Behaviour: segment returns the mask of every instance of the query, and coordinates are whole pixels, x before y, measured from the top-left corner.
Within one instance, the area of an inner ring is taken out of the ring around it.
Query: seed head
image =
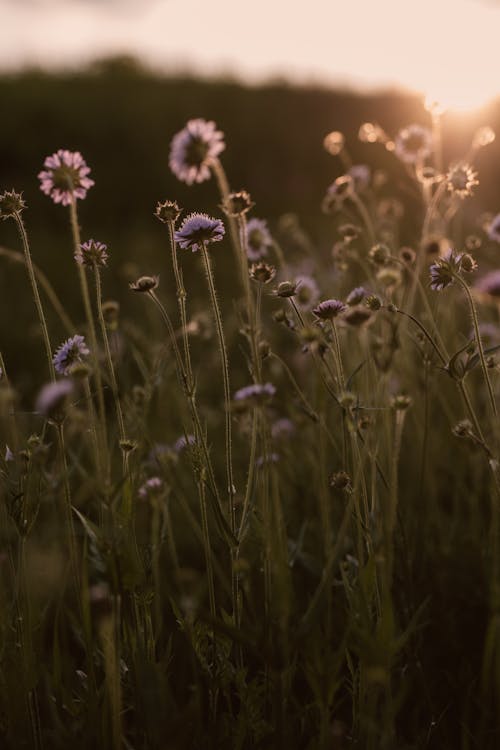
[[[379,243],[373,246],[369,251],[368,256],[371,261],[374,265],[381,266],[385,265],[388,261],[391,256],[390,249],[384,244]]]
[[[446,176],[446,182],[448,190],[462,199],[471,196],[473,192],[473,188],[478,185],[477,174],[470,165],[464,163],[460,163],[451,167]]]
[[[432,150],[432,136],[429,129],[417,124],[413,124],[401,130],[400,130],[395,139],[394,152],[401,160],[409,164],[415,164],[424,161],[430,154]]]
[[[381,309],[382,305],[382,300],[376,295],[369,295],[365,301],[365,305],[372,311],[377,311]]]
[[[259,283],[266,284],[272,281],[276,274],[276,268],[273,266],[263,262],[254,263],[250,266],[249,273],[250,277],[255,281]]]
[[[142,276],[137,280],[128,284],[130,289],[135,292],[148,292],[156,289],[159,285],[159,276]]]
[[[410,407],[412,403],[412,399],[408,396],[403,394],[395,395],[391,400],[391,407],[396,411],[406,411]]]
[[[247,191],[241,190],[243,191],[234,192],[230,193],[221,205],[222,209],[227,216],[235,217],[244,215],[255,205]]]
[[[285,298],[291,297],[295,296],[297,288],[297,284],[293,282],[287,281],[280,282],[280,283],[275,291],[275,294],[280,297]]]
[[[478,267],[476,260],[469,254],[467,253],[462,255],[460,267],[462,271],[469,273],[476,271]]]
[[[158,202],[155,211],[155,216],[163,223],[175,223],[179,217],[182,211],[176,202],[167,200],[164,203]]]
[[[9,191],[5,191],[0,197],[0,218],[4,220],[13,217],[17,214],[19,214],[27,207],[22,197],[22,193],[17,193],[13,190]]]
[[[333,489],[341,491],[348,493],[352,492],[352,482],[350,477],[348,473],[344,471],[340,471],[332,474],[330,478],[330,485]]]
[[[402,261],[408,265],[412,265],[416,259],[416,253],[412,248],[408,247],[402,247],[399,251],[399,257]]]

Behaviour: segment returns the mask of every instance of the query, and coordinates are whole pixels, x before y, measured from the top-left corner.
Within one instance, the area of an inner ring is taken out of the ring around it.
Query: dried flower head
[[[500,214],[497,214],[490,223],[487,231],[489,239],[494,241],[500,243]]]
[[[64,408],[67,398],[73,393],[74,385],[70,379],[65,379],[49,383],[43,386],[38,395],[36,400],[35,407],[36,412],[46,417],[55,421],[61,421],[64,415]]]
[[[0,218],[4,220],[15,216],[23,211],[26,205],[22,197],[22,193],[17,193],[13,190],[9,191],[5,191],[0,197]]]
[[[460,271],[461,265],[462,255],[457,253],[450,247],[445,255],[437,260],[429,267],[430,277],[430,285],[433,290],[440,291],[453,283],[455,275]]]
[[[385,265],[388,261],[391,256],[391,252],[388,246],[382,243],[378,243],[371,248],[368,254],[369,259],[374,265],[381,266]]]
[[[217,157],[225,148],[224,133],[218,130],[215,122],[199,118],[189,120],[185,127],[174,136],[171,143],[169,161],[170,168],[178,179],[190,185],[194,183],[200,183],[210,178],[210,168]]]
[[[45,169],[37,175],[41,183],[40,188],[45,194],[50,196],[55,204],[69,205],[76,200],[85,198],[88,189],[96,183],[87,176],[91,171],[84,160],[80,152],[72,152],[61,149],[45,159],[44,164]]]
[[[251,218],[246,225],[246,233],[247,255],[251,261],[257,261],[266,256],[269,250],[273,245],[273,240],[265,220],[255,218]]]
[[[325,320],[332,320],[346,310],[346,306],[342,301],[335,299],[329,299],[319,303],[313,310],[318,319]]]
[[[432,150],[432,135],[429,129],[417,124],[413,124],[399,131],[395,139],[395,145],[394,150],[396,155],[404,162],[410,164],[415,164],[424,161],[430,154]]]
[[[351,479],[348,473],[344,471],[340,471],[332,474],[330,478],[330,485],[333,489],[341,491],[348,493],[352,492],[352,484]]]
[[[376,275],[377,281],[385,287],[387,288],[396,286],[400,284],[402,279],[401,272],[399,268],[389,265],[383,267],[379,269]]]
[[[134,282],[132,282],[128,285],[130,289],[135,292],[148,292],[156,289],[159,285],[159,276],[142,276]]]
[[[102,267],[106,266],[108,258],[107,246],[103,243],[90,239],[86,243],[80,244],[74,254],[74,258],[78,264],[93,268],[95,266]]]
[[[247,191],[244,190],[230,193],[220,206],[226,215],[233,217],[241,216],[245,214],[255,205]]]
[[[318,302],[320,295],[320,291],[316,282],[312,277],[305,275],[300,275],[296,277],[296,289],[295,300],[298,307],[302,310],[309,310]]]
[[[295,296],[297,289],[296,283],[288,281],[280,282],[277,288],[274,293],[279,297],[286,298]]]
[[[341,152],[344,147],[345,143],[345,137],[341,132],[337,131],[333,131],[326,135],[323,141],[323,145],[326,151],[333,156],[337,155]]]
[[[274,278],[276,274],[276,269],[275,267],[264,262],[257,263],[253,263],[250,267],[249,272],[250,277],[255,281],[259,283],[265,284],[271,282]]]
[[[220,241],[223,239],[225,232],[224,225],[221,220],[210,217],[206,214],[202,213],[192,213],[184,219],[179,229],[175,233],[175,240],[182,249],[190,249],[194,252],[200,249],[207,244]]]
[[[448,190],[462,199],[472,196],[473,188],[479,184],[477,177],[477,172],[473,170],[471,166],[465,163],[461,163],[451,166],[446,176],[446,182]]]
[[[77,363],[81,363],[90,352],[82,335],[75,335],[64,342],[56,351],[53,358],[53,363],[56,371],[60,374],[67,375],[71,367]]]
[[[158,202],[154,214],[162,223],[175,223],[181,214],[182,210],[175,201],[166,200],[164,203]]]
[[[349,223],[339,226],[338,231],[344,243],[350,243],[357,239],[360,235],[362,230],[357,226]]]
[[[470,439],[474,440],[475,436],[474,430],[472,424],[469,419],[465,419],[460,421],[452,428],[452,432],[454,436],[464,439]]]

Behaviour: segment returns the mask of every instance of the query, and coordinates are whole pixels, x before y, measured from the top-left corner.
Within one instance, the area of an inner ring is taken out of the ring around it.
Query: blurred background
[[[108,243],[112,258],[105,279],[106,295],[133,307],[126,282],[142,273],[165,273],[161,288],[168,294],[169,286],[165,231],[152,215],[157,200],[176,199],[184,209],[220,213],[215,185],[210,182],[189,188],[178,182],[168,169],[169,140],[192,116],[215,120],[226,136],[227,146],[222,158],[233,189],[247,188],[256,202],[255,215],[266,219],[277,238],[292,214],[298,216],[315,252],[328,257],[333,241],[329,218],[321,214],[320,204],[327,186],[345,170],[340,160],[323,151],[323,137],[333,129],[344,132],[351,160],[387,173],[387,196],[396,197],[409,208],[401,241],[412,244],[421,209],[400,162],[380,144],[361,143],[358,138],[359,127],[364,121],[378,122],[391,137],[409,122],[431,123],[423,104],[425,96],[442,103],[445,164],[463,156],[480,124],[500,131],[500,86],[496,56],[500,4],[495,0],[422,0],[417,4],[401,0],[351,0],[347,3],[318,0],[300,3],[256,0],[247,5],[219,0],[0,0],[0,189],[22,190],[29,208],[25,213],[35,261],[45,271],[74,318],[82,319],[77,296],[73,294],[75,278],[67,209],[52,204],[40,191],[37,176],[45,157],[60,148],[82,151],[97,184],[79,205],[83,239],[93,237]],[[0,257],[0,295],[5,324],[0,326],[0,347],[12,371],[29,383],[37,362],[26,361],[27,339],[38,335],[25,270],[5,257]],[[500,144],[498,140],[478,155],[480,186],[467,208],[471,215],[500,211]],[[20,249],[14,226],[5,221],[0,227],[0,247]],[[54,341],[66,335],[53,318]],[[219,258],[217,271],[224,284],[224,265]]]

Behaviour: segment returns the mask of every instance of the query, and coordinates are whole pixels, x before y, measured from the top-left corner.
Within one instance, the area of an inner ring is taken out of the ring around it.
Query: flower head
[[[430,154],[432,150],[432,136],[429,129],[417,124],[413,124],[400,130],[395,139],[395,154],[404,162],[411,164],[424,161]]]
[[[358,164],[353,166],[348,170],[347,174],[353,181],[355,192],[363,192],[369,186],[371,175],[370,167],[364,164]]]
[[[364,287],[354,287],[348,295],[346,299],[346,304],[349,306],[354,306],[360,304],[366,298],[368,293]]]
[[[22,197],[22,193],[17,193],[13,190],[9,191],[5,191],[0,197],[0,218],[4,219],[4,220],[14,216],[17,214],[22,212],[26,205]]]
[[[78,246],[78,247],[74,254],[75,259],[78,264],[87,266],[93,268],[95,265],[101,267],[106,266],[108,257],[107,246],[103,243],[91,239],[86,242]]]
[[[211,164],[225,148],[223,132],[217,130],[215,122],[198,118],[189,120],[185,127],[173,137],[170,149],[169,166],[178,179],[190,185],[194,183],[200,183],[210,178],[210,168]]]
[[[351,175],[347,174],[339,177],[328,187],[326,194],[322,202],[322,209],[324,213],[331,213],[337,210],[345,200],[351,197],[355,191],[355,186],[354,179]]]
[[[141,500],[145,500],[153,496],[155,496],[161,493],[164,487],[164,483],[160,477],[154,476],[146,480],[138,490],[138,496]]]
[[[85,199],[88,189],[96,183],[87,176],[91,171],[84,160],[80,152],[72,152],[61,149],[45,159],[44,165],[45,169],[38,174],[41,184],[40,188],[45,194],[50,196],[55,203],[62,203],[62,205],[70,205],[75,199]]]
[[[264,284],[271,282],[274,278],[276,274],[276,268],[273,266],[264,262],[257,263],[253,263],[250,267],[249,272],[250,277],[255,281],[259,283]]]
[[[73,391],[74,387],[72,380],[68,379],[65,379],[49,383],[43,386],[37,397],[35,405],[35,410],[40,414],[52,419],[60,419],[63,415],[63,408],[67,398]]]
[[[56,370],[59,374],[68,375],[71,368],[74,364],[82,362],[83,358],[87,356],[90,352],[82,335],[75,335],[64,342],[57,350],[53,358],[53,363]]]
[[[457,253],[450,247],[445,255],[437,260],[429,268],[430,276],[431,280],[430,285],[433,290],[440,291],[453,283],[455,274],[459,272],[461,268],[462,255]]]
[[[489,239],[500,243],[500,214],[497,214],[493,219],[490,224],[488,228],[488,235]]]
[[[237,390],[234,396],[234,401],[240,404],[247,404],[259,405],[267,403],[275,394],[276,390],[275,386],[270,383],[261,384],[255,383]]]
[[[206,214],[198,213],[193,213],[186,217],[181,225],[179,230],[175,232],[175,240],[182,249],[190,249],[194,252],[200,249],[206,244],[219,241],[223,239],[225,232],[224,226],[221,220],[210,217]]]
[[[132,291],[145,293],[151,291],[155,290],[159,285],[159,276],[142,276],[134,282],[129,283],[129,287]]]
[[[173,201],[166,200],[164,203],[158,202],[155,211],[155,215],[162,223],[166,223],[171,222],[175,223],[179,217],[181,213],[182,209],[179,208],[177,202]]]
[[[320,302],[313,310],[313,312],[320,320],[331,320],[335,318],[346,309],[346,305],[342,301],[335,299],[331,299]]]
[[[252,218],[247,222],[246,229],[247,251],[248,258],[252,261],[257,261],[268,255],[269,248],[273,246],[273,240],[268,228],[266,221],[258,218]]]
[[[245,214],[255,205],[247,191],[244,190],[230,193],[221,205],[222,210],[229,216],[234,217],[241,216]]]
[[[312,277],[305,275],[301,275],[296,277],[295,281],[297,286],[295,297],[295,300],[298,307],[303,310],[309,310],[316,304],[320,296],[320,291],[316,282]]]
[[[192,433],[187,435],[183,435],[177,439],[173,446],[173,449],[176,454],[179,454],[187,448],[196,445],[196,438]]]
[[[448,190],[462,199],[471,196],[474,187],[478,185],[477,174],[470,165],[463,163],[459,163],[451,167],[446,176],[446,181]]]

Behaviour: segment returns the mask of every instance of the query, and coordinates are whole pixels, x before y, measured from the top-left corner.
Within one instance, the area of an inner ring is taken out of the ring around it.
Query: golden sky
[[[329,84],[341,83],[363,87],[394,85],[413,88],[456,108],[473,107],[500,93],[500,66],[496,49],[500,35],[500,2],[496,0],[273,0],[250,0],[246,3],[233,0],[0,0],[0,67],[13,69],[26,62],[50,66],[77,65],[96,56],[123,52],[136,54],[154,65],[171,70],[185,67],[207,74],[228,71],[254,81],[277,75],[300,81],[314,80]]]

